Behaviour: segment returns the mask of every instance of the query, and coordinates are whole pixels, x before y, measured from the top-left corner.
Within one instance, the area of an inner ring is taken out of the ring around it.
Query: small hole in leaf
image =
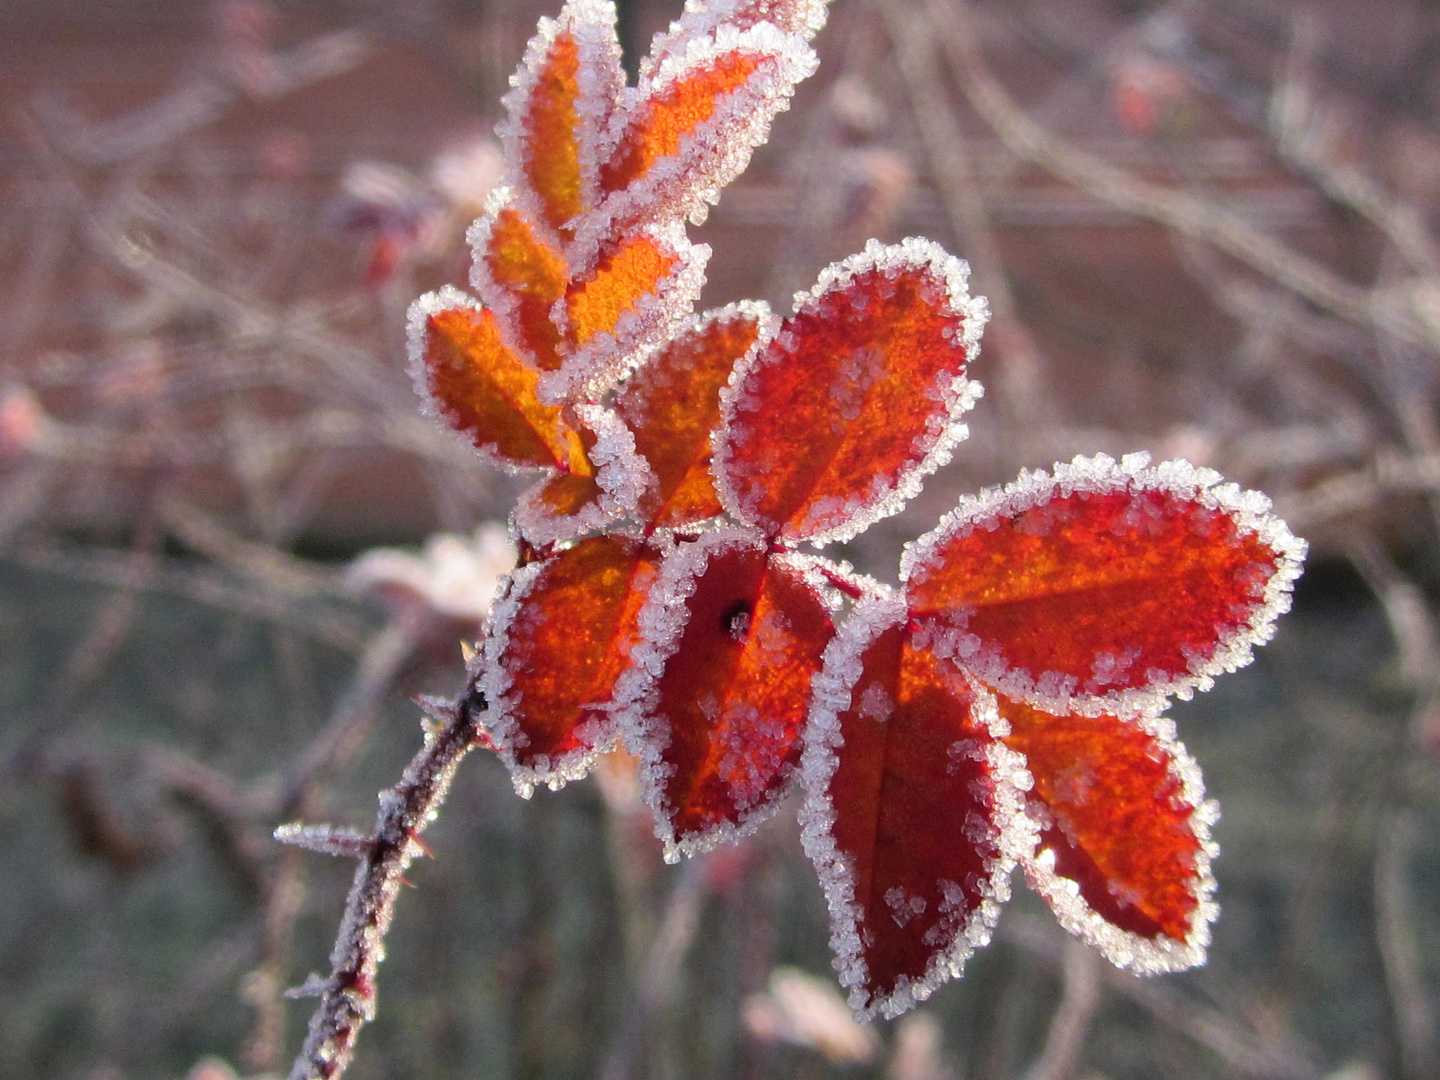
[[[735,602],[726,609],[721,618],[720,624],[722,630],[738,642],[743,642],[748,634],[750,628],[752,613],[752,607],[749,601],[741,599]]]

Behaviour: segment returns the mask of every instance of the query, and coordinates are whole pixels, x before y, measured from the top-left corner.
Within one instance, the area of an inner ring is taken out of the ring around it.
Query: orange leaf
[[[966,267],[927,241],[910,240],[888,249],[873,241],[865,252],[829,270],[768,345],[745,359],[723,399],[724,422],[715,445],[720,497],[734,516],[784,540],[828,541],[853,537],[878,518],[896,512],[919,488],[924,476],[945,462],[966,429],[956,420],[978,394],[964,376],[986,314],[982,301],[970,301],[965,290]]]
[[[540,390],[546,400],[595,399],[642,360],[648,352],[669,338],[691,309],[703,283],[704,264],[711,251],[707,246],[690,244],[682,227],[674,223],[666,226],[646,226],[603,251],[593,270],[570,285],[565,296],[566,336],[571,347],[561,369],[541,377]]]
[[[485,723],[499,755],[510,770],[517,789],[527,795],[536,783],[545,783],[553,789],[586,774],[596,755],[612,746],[618,733],[613,713],[606,706],[638,640],[637,618],[660,563],[660,552],[633,538],[610,535],[590,538],[543,561],[516,570],[508,596],[495,609],[485,647],[481,685],[489,706]]]
[[[561,366],[560,334],[550,315],[554,304],[564,296],[568,275],[564,258],[515,207],[504,207],[490,219],[482,219],[483,231],[476,237],[477,259],[477,288],[483,300],[503,313],[515,334],[516,342],[541,370],[550,371]]]
[[[1033,842],[1017,782],[1024,774],[1018,757],[996,742],[990,731],[997,719],[992,696],[954,667],[911,641],[903,602],[889,595],[862,600],[838,633],[817,679],[802,768],[805,793],[803,840],[827,893],[837,970],[857,1013],[895,1017],[958,973],[971,952],[986,942],[1007,894],[1016,856]]]
[[[712,118],[722,98],[744,87],[761,63],[761,56],[734,51],[714,57],[708,67],[688,73],[651,97],[626,130],[618,153],[602,171],[602,184],[606,190],[621,190],[649,171],[658,159],[679,153],[682,138],[692,135],[697,127]]]
[[[556,407],[542,403],[537,396],[538,375],[503,344],[494,313],[479,308],[472,299],[450,287],[419,298],[410,309],[409,330],[412,371],[418,390],[447,425],[469,436],[475,445],[510,466],[552,467],[567,473],[587,474],[592,471],[579,432]]]
[[[613,154],[599,169],[600,188],[611,196],[603,202],[599,221],[612,229],[643,220],[702,219],[707,205],[717,200],[719,189],[744,170],[754,147],[765,141],[772,118],[787,106],[795,85],[814,70],[815,56],[803,38],[761,21],[741,31],[725,26],[717,34],[688,39],[683,50],[671,52],[646,65]]]
[[[719,392],[738,361],[762,334],[773,332],[774,319],[763,304],[741,304],[714,311],[698,319],[639,369],[615,402],[616,411],[635,435],[637,452],[649,462],[658,482],[641,501],[638,513],[653,527],[670,527],[702,521],[723,512],[710,477],[711,433],[720,416]]]
[[[579,404],[565,411],[578,428],[587,460],[592,463],[592,472],[564,474],[543,479],[522,495],[513,514],[513,525],[527,541],[541,546],[569,540],[601,528],[616,518],[632,515],[642,496],[655,483],[647,463],[635,453],[634,438],[612,410],[595,404]]]
[[[570,340],[581,346],[599,333],[614,334],[621,317],[635,311],[641,299],[656,292],[660,284],[674,269],[681,257],[652,236],[637,234],[626,239],[603,257],[589,278],[572,286],[566,296]]]
[[[912,545],[902,563],[912,614],[932,634],[937,649],[1007,695],[1052,712],[1156,711],[1166,695],[1208,687],[1213,675],[1249,662],[1252,646],[1267,639],[1276,616],[1288,607],[1290,585],[1299,573],[1305,545],[1268,513],[1268,499],[1230,485],[1216,486],[1219,476],[1178,461],[1147,469],[1147,456],[1135,455],[1118,464],[1105,456],[1056,466],[1054,479],[1042,473],[1024,475],[1015,485],[965,500],[938,528]]]
[[[771,553],[761,537],[733,528],[702,535],[667,558],[640,623],[648,642],[636,651],[633,681],[621,699],[628,703],[627,744],[640,755],[645,792],[670,861],[750,832],[773,813],[786,792],[799,752],[811,681],[833,629],[827,606],[802,560]]]
[[[1134,725],[1107,714],[1094,717],[1048,715],[1001,696],[998,710],[1011,729],[1004,743],[1024,756],[1035,785],[1029,796],[1030,815],[1041,824],[1037,848],[1021,860],[1032,886],[1047,899],[1063,926],[1098,948],[1116,965],[1147,973],[1191,967],[1203,962],[1209,923],[1218,911],[1208,899],[1215,886],[1208,867],[1216,849],[1209,839],[1209,826],[1217,816],[1214,804],[1205,802],[1198,768],[1174,737],[1170,722],[1153,718]]]
[[[500,127],[508,161],[518,165],[519,177],[539,219],[555,230],[567,232],[570,222],[595,204],[595,151],[624,82],[615,34],[613,5],[605,3],[568,2],[558,21],[542,20],[517,77],[516,87],[505,99],[509,119]]]

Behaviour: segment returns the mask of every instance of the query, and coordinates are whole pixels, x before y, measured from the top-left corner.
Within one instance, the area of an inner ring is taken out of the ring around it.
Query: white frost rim
[[[600,529],[612,521],[631,515],[645,491],[656,481],[648,462],[637,453],[633,435],[614,411],[602,405],[586,403],[572,407],[576,418],[597,437],[589,453],[590,462],[595,466],[600,496],[572,516],[562,516],[551,511],[544,504],[541,493],[553,476],[542,479],[522,494],[512,514],[512,523],[518,534],[530,542],[542,546],[570,540]]]

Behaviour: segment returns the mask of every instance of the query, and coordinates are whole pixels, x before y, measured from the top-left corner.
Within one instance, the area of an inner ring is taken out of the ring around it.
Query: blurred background
[[[1440,8],[1430,0],[837,0],[817,45],[823,65],[696,237],[715,247],[703,306],[760,296],[777,306],[867,239],[927,234],[969,260],[994,313],[974,375],[987,385],[967,442],[912,506],[837,553],[891,581],[902,543],[929,529],[959,494],[1080,453],[1180,455],[1268,493],[1313,553],[1292,613],[1256,663],[1173,713],[1221,806],[1220,918],[1206,969],[1140,981],[1073,946],[1024,886],[965,975],[899,1023],[853,1024],[830,971],[825,906],[788,815],[739,848],[664,867],[625,761],[612,758],[592,780],[521,802],[494,759],[468,759],[401,904],[380,979],[380,1019],[364,1033],[351,1077],[883,1077],[893,1080],[1233,1077],[1427,1080],[1440,1075],[1440,250]],[[272,842],[273,827],[296,818],[369,828],[375,800],[420,744],[418,692],[453,694],[507,547],[499,530],[519,487],[419,415],[403,362],[403,312],[419,291],[467,278],[464,230],[498,176],[497,103],[535,25],[559,0],[165,0],[3,0],[0,29],[0,1077],[221,1080],[285,1073],[312,1003],[282,996],[326,963],[351,866]],[[681,0],[623,0],[622,27],[631,64]]]

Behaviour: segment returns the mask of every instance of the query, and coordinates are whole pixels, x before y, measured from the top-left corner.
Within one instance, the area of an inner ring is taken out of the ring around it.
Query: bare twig
[[[935,32],[928,17],[921,17],[899,4],[883,0],[877,6],[884,21],[909,95],[913,112],[930,161],[930,175],[939,190],[944,208],[975,274],[975,288],[987,297],[992,319],[989,334],[1000,351],[1006,402],[1011,411],[1023,407],[1031,429],[1045,427],[1053,418],[1039,353],[1027,327],[1021,322],[1006,269],[974,169],[971,149],[946,97],[935,51]]]
[[[404,871],[423,850],[417,839],[432,820],[446,796],[456,768],[466,754],[485,739],[478,718],[487,705],[474,688],[450,705],[448,717],[436,728],[427,728],[425,745],[408,766],[399,784],[382,793],[369,851],[358,864],[331,959],[332,971],[323,984],[320,1004],[311,1020],[305,1042],[290,1071],[290,1080],[335,1080],[349,1064],[360,1030],[375,1014],[375,979]]]

